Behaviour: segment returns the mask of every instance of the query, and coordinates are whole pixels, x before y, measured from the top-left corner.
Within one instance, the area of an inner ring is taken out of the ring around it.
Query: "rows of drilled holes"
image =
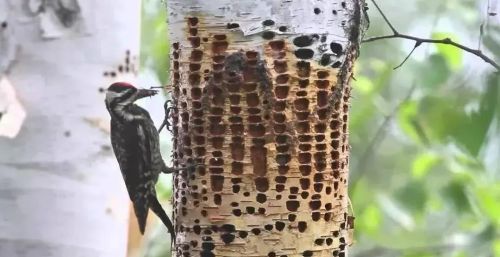
[[[299,143],[298,148],[299,148],[298,155],[299,169],[301,173],[300,184],[302,191],[301,196],[305,199],[310,199],[309,204],[311,211],[311,217],[313,221],[319,221],[321,214],[321,194],[315,190],[310,190],[311,184],[311,174],[313,173],[314,178],[314,183],[313,188],[320,189],[317,185],[322,182],[321,167],[314,167],[315,172],[312,172],[313,168],[312,161],[313,154],[312,145],[313,135],[310,124],[310,101],[308,97],[308,93],[310,85],[311,69],[311,64],[308,60],[312,58],[314,51],[308,47],[312,44],[311,36],[299,36],[292,41],[297,48],[295,55],[299,60],[296,64],[296,71],[298,78],[298,87],[296,93],[296,97],[294,101],[294,108],[297,121],[295,125]],[[290,187],[290,194],[298,193],[291,190],[299,191],[294,187]],[[296,204],[295,208],[299,208],[299,201],[295,200]],[[314,192],[310,197],[309,192]],[[291,204],[289,200],[286,205]]]
[[[209,170],[211,182],[211,192],[221,192],[224,184],[224,159],[222,155],[222,150],[224,143],[224,138],[226,131],[226,127],[223,120],[225,100],[224,85],[224,65],[225,55],[228,45],[227,37],[223,34],[217,34],[212,36],[211,51],[212,49],[212,76],[206,94],[209,94],[209,117],[208,115],[209,128],[208,135],[212,150],[210,159],[209,160]],[[222,205],[222,195],[219,193],[213,194],[213,203],[219,206]]]
[[[195,17],[190,17],[187,22],[188,28],[188,38],[191,48],[188,61],[187,82],[182,91],[186,104],[189,100],[191,109],[183,108],[182,119],[183,123],[182,128],[186,134],[183,138],[185,154],[198,162],[203,163],[206,153],[205,120],[206,115],[204,111],[202,99],[201,74],[201,65],[204,55],[201,46],[201,41],[198,32],[198,24],[199,20]],[[207,201],[206,178],[206,166],[196,168],[199,179],[201,182],[201,189],[194,183],[188,188],[184,188],[185,182],[190,181],[185,178],[177,191],[184,195],[181,200],[183,217],[187,215],[187,204],[185,194],[189,191],[192,198],[193,207],[200,206],[200,200]],[[177,256],[190,256],[189,245],[176,245]],[[195,228],[180,226],[180,233],[194,231]],[[194,180],[197,173],[193,173],[190,179]],[[194,241],[197,245],[199,241]]]
[[[276,222],[276,224],[275,225],[277,230],[283,229],[284,225],[285,224],[281,225],[282,222]],[[299,230],[305,230],[305,222],[299,222],[298,224]],[[224,239],[224,235],[226,235],[225,239],[230,238],[234,238],[234,235],[226,234],[224,234],[223,237],[223,241],[225,241]],[[295,216],[294,214],[290,214],[289,216],[289,220],[291,221],[295,220]],[[232,180],[234,184],[241,183],[241,180],[236,179],[232,179]],[[257,144],[257,145],[262,144],[261,141],[257,140],[253,140],[254,145]],[[243,238],[244,238],[245,231],[240,231],[239,236]],[[290,189],[292,190],[290,191],[298,192],[298,188],[294,187]],[[265,229],[271,229],[272,225],[270,224],[269,224],[265,226]],[[253,234],[261,233],[256,231],[261,231],[258,229],[254,229],[251,231],[255,233]],[[254,173],[256,173],[258,174],[261,169],[257,169],[257,171],[254,166]],[[249,111],[248,109],[250,116],[252,113],[252,111],[257,112],[249,108]],[[193,246],[194,248],[197,243],[196,241],[192,241]],[[279,65],[275,65],[275,69],[280,69],[280,65],[278,64]],[[332,242],[331,241],[331,238],[328,238],[326,240],[328,246],[328,242]],[[312,138],[309,136],[308,138],[306,134],[306,137],[301,137],[304,139]],[[205,234],[207,234],[211,233],[210,230],[205,230],[205,232],[210,232]],[[309,255],[309,253],[304,252],[304,256]],[[249,213],[251,212],[251,208],[247,208]],[[314,214],[313,215],[313,220],[316,216],[318,217],[320,217]],[[259,213],[260,213],[262,208],[259,208]],[[209,240],[207,236],[207,240],[210,241],[211,241],[211,237]],[[206,212],[205,211],[205,215],[202,213],[203,216],[206,216]],[[219,47],[214,45],[214,49],[217,47]],[[299,142],[301,138],[299,135]],[[257,199],[259,202],[259,195]],[[194,30],[190,30],[191,33]],[[195,43],[198,41],[194,40]],[[201,247],[204,249],[205,249],[205,247]],[[252,122],[250,119],[249,122]],[[323,163],[321,162],[316,162],[319,163]],[[285,68],[286,70],[286,66],[285,64]],[[320,148],[322,147],[320,146],[319,146]],[[265,211],[266,210],[262,211],[265,212]],[[318,98],[320,97],[319,95]],[[321,115],[320,113],[319,116]],[[250,126],[249,129],[250,131]],[[264,171],[266,170],[265,168]],[[281,170],[280,173],[282,172]],[[203,256],[203,251],[202,254]]]
[[[348,117],[349,102],[350,92],[350,87],[346,86],[344,89],[342,101],[342,110],[338,110],[342,115],[342,132],[343,136],[342,141],[342,147],[341,149],[345,157],[348,150],[348,135],[347,131]],[[347,175],[346,171],[349,159],[344,157],[341,161],[341,172],[340,176],[339,183],[347,184]],[[339,237],[339,249],[337,253],[339,257],[345,256],[345,252],[347,245],[347,243],[344,237]],[[344,222],[340,224],[340,229],[345,230],[349,229],[349,225],[348,221],[349,217],[346,211],[343,216]],[[341,201],[344,196],[342,195],[337,196]]]
[[[226,72],[224,75],[224,85],[228,92],[230,105],[229,126],[232,135],[230,144],[231,158],[231,173],[235,175],[239,175],[243,174],[243,161],[245,152],[244,137],[244,128],[242,116],[241,98],[242,78],[239,69],[238,71]],[[236,194],[240,192],[240,187],[241,179],[232,179],[232,191]],[[224,63],[222,59],[220,63]],[[240,214],[237,211],[236,214]]]
[[[344,91],[344,96],[342,100],[335,103],[333,112],[331,118],[330,122],[331,136],[330,134],[332,150],[331,153],[332,161],[331,163],[332,175],[334,179],[334,199],[342,199],[343,195],[340,195],[338,191],[339,187],[339,183],[346,183],[345,179],[342,173],[345,167],[347,159],[344,157],[348,147],[347,142],[347,121],[348,101],[348,96],[347,99]],[[335,89],[332,85],[331,91],[333,92]]]
[[[201,70],[203,55],[201,48],[201,38],[198,32],[198,19],[193,17],[188,20],[189,32],[188,40],[191,47],[191,53],[188,66],[188,88],[190,97],[189,99],[191,104],[190,135],[185,138],[189,141],[187,147],[189,147],[190,154],[196,163],[204,163],[204,159],[206,154],[205,141],[205,115],[203,105],[201,100],[202,94],[201,79],[202,75]],[[206,199],[206,190],[200,189],[198,185],[193,183],[190,188],[184,191],[189,192],[192,199],[192,207],[199,207],[201,199]],[[204,178],[206,171],[206,167],[198,167],[196,170],[199,177]],[[191,173],[189,180],[194,181],[196,177],[196,173]]]
[[[244,122],[242,116],[241,96],[242,90],[242,78],[241,70],[234,70],[236,71],[225,72],[224,77],[224,85],[228,91],[230,107],[229,108],[229,127],[231,134],[230,150],[231,154],[231,172],[235,177],[231,178],[232,188],[232,192],[237,195],[240,193],[242,180],[239,176],[243,174],[243,162],[245,153],[244,134]],[[237,217],[241,216],[243,213],[238,203],[234,202],[230,205],[235,209],[232,209],[232,214]],[[224,242],[229,242],[235,239],[233,233],[225,233],[220,236]],[[238,53],[238,58],[242,59],[242,54]]]
[[[244,82],[245,95],[248,117],[247,115],[248,133],[251,139],[250,156],[252,161],[253,167],[254,181],[257,192],[259,192],[256,196],[256,201],[262,204],[266,201],[267,197],[264,193],[269,189],[269,183],[266,176],[267,170],[267,148],[265,148],[265,141],[266,127],[265,122],[262,116],[263,110],[262,100],[260,97],[263,93],[258,91],[260,87],[259,83],[263,83],[257,69],[259,54],[254,51],[248,51],[245,53],[246,59],[246,64],[243,73],[245,84]]]
[[[192,158],[191,142],[191,138],[189,135],[189,113],[187,107],[187,97],[188,95],[186,86],[182,82],[180,88],[177,99],[177,106],[181,122],[181,129],[179,135],[173,138],[179,141],[179,145],[177,149],[178,154],[177,158],[180,159]],[[179,210],[182,216],[187,216],[187,209],[186,205],[187,203],[186,192],[188,191],[186,182],[188,181],[186,177],[173,176],[175,177],[174,184],[176,188],[174,198],[175,198],[174,205],[174,215],[179,216]],[[174,80],[180,79],[179,66],[181,65],[179,58],[174,59],[174,70],[177,70],[174,74]],[[176,227],[178,227],[178,231],[184,232],[183,226],[176,223]],[[189,28],[189,30],[194,32],[196,31]],[[194,56],[192,52],[190,57]],[[190,76],[190,71],[187,72]],[[180,248],[176,247],[178,251]],[[175,75],[176,72],[179,75]],[[182,254],[179,251],[178,254]],[[179,176],[185,175],[183,174]]]
[[[244,121],[242,117],[242,108],[241,104],[243,83],[243,76],[242,71],[238,67],[237,69],[226,71],[224,75],[224,85],[228,92],[230,105],[229,124],[232,137],[231,138],[230,148],[231,154],[231,173],[237,177],[231,178],[232,188],[232,192],[237,195],[240,193],[242,180],[239,176],[243,174],[243,162],[245,153],[244,130]],[[237,217],[241,216],[243,212],[238,202],[233,202],[229,205],[233,207],[232,214]],[[221,236],[222,242],[229,243],[233,241],[235,237],[233,233],[223,233]],[[230,58],[235,58],[241,61],[242,66],[246,66],[246,61],[244,58],[242,53],[238,52],[239,53],[233,53]]]
[[[180,93],[180,67],[179,63],[180,55],[180,51],[179,42],[172,43],[172,60],[173,66],[172,75],[173,91],[173,95],[175,99],[179,99]],[[179,109],[174,107],[172,115],[173,149],[173,163],[175,167],[179,167],[179,154],[180,150],[179,137],[179,130],[178,126],[179,122]],[[178,215],[178,207],[177,209],[179,203],[177,194],[175,195],[173,203],[174,217]],[[178,179],[176,178],[174,185],[178,185]]]
[[[291,140],[287,126],[286,111],[290,88],[289,83],[290,76],[288,72],[285,43],[283,40],[269,41],[269,46],[271,50],[271,54],[273,58],[273,68],[276,74],[277,74],[274,79],[274,92],[275,98],[272,117],[273,123],[273,129],[275,137],[276,147],[277,153],[275,159],[278,166],[278,174],[274,179],[276,183],[275,188],[277,194],[275,199],[280,200],[282,196],[281,193],[285,191],[285,187],[287,180],[287,174],[289,170],[289,163],[291,160],[291,151],[290,147]]]
[[[174,97],[178,99],[180,93],[180,89],[179,87],[180,83],[179,66],[179,59],[180,55],[179,44],[178,42],[172,44],[173,54],[172,52],[173,64],[172,78],[173,86],[173,93]],[[173,136],[173,145],[174,151],[173,156],[174,164],[176,167],[179,163],[178,162],[178,136],[179,132],[178,127],[179,118],[178,113],[179,113],[177,108],[174,108],[172,114]]]
[[[329,84],[329,71],[325,70],[318,70],[316,73],[316,78],[314,82],[316,89],[316,111],[317,121],[314,125],[315,140],[314,165],[316,172],[313,177],[313,189],[315,193],[319,193],[323,192],[329,196],[333,192],[329,182],[324,182],[324,177],[327,173],[328,160],[333,160],[328,156],[327,147],[327,142],[325,136],[327,128],[328,117],[326,117],[325,112],[328,106],[329,90],[328,86]],[[310,203],[311,207],[316,208],[316,213],[312,212],[313,220],[318,219],[319,213],[318,215],[319,209],[324,208],[326,211],[323,217],[327,222],[333,219],[333,200],[327,200],[331,197],[327,197],[326,199],[323,199],[323,206],[320,200],[312,200]]]

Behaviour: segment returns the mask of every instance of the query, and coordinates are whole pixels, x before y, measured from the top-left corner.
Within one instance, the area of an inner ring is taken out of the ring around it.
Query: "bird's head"
[[[112,106],[118,104],[126,105],[133,104],[137,100],[146,97],[156,95],[159,91],[148,89],[143,89],[137,88],[130,84],[125,82],[118,82],[111,84],[108,88],[106,92],[106,102],[107,106]]]

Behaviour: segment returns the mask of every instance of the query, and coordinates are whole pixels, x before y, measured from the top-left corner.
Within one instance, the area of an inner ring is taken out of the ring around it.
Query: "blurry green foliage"
[[[471,54],[450,46],[422,44],[401,68],[394,70],[410,51],[414,43],[399,38],[362,45],[362,53],[356,67],[350,122],[351,166],[350,195],[356,217],[355,229],[356,243],[350,252],[350,256],[385,256],[424,257],[447,256],[453,257],[492,256],[500,257],[500,78],[493,68]],[[486,16],[484,9],[488,0],[419,0],[404,2],[393,0],[378,2],[400,32],[422,37],[440,39],[448,37],[473,48],[477,48],[480,23],[485,23],[480,49],[494,59],[500,62],[500,18]],[[155,70],[162,83],[168,83],[168,49],[164,5],[158,0],[143,0],[142,65]],[[391,34],[369,1],[371,26],[367,36]],[[171,192],[171,184],[163,183],[166,187],[159,187],[159,193],[169,199]]]
[[[167,19],[165,3],[159,0],[142,0],[142,7],[141,32],[141,66],[145,68],[149,68],[154,70],[160,81],[163,85],[168,84],[169,66],[169,52]]]
[[[397,70],[387,69],[397,65],[409,53],[411,43],[401,39],[362,45],[362,53],[358,62],[351,115],[351,185],[355,184],[350,193],[356,216],[356,244],[352,249],[350,256],[500,256],[500,132],[500,78],[493,68],[475,56],[448,45],[421,45],[404,65]],[[449,0],[435,1],[417,0],[410,4],[401,5],[394,1],[379,2],[388,17],[401,32],[421,37],[440,39],[449,37],[476,49],[478,44],[479,25],[487,19],[481,49],[495,60],[500,61],[500,39],[499,18],[486,17],[481,10],[488,2],[467,0],[453,1]],[[378,14],[370,8],[371,26],[368,36],[381,35],[390,33]],[[379,127],[388,115],[390,121],[384,128]],[[416,89],[412,92],[412,83],[416,83]],[[364,154],[366,149],[372,149],[368,155]]]
[[[460,49],[456,47],[449,45],[442,44],[438,44],[436,45],[435,45],[440,56],[444,57],[447,63],[448,67],[449,67],[453,70],[456,70],[460,68],[462,63],[462,59],[463,51]],[[437,39],[437,40],[445,38],[449,38],[456,41],[456,37],[454,35],[447,33],[438,32],[434,32],[433,34],[432,32],[432,39]]]

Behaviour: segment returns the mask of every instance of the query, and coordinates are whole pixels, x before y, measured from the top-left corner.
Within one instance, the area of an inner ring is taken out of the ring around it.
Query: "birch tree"
[[[109,118],[104,105],[103,89],[111,82],[126,76],[135,77],[133,63],[139,47],[140,1],[129,0],[117,2],[108,0],[100,1],[54,0],[46,1],[24,0],[0,0],[0,74],[2,82],[0,93],[0,187],[0,256],[18,257],[35,256],[72,256],[77,257],[122,256],[126,254],[129,200],[116,162],[110,149],[108,130]]]
[[[191,173],[181,173],[174,176],[174,213],[177,230],[175,256],[283,256],[346,256],[353,226],[353,217],[349,214],[347,192],[349,155],[348,130],[350,87],[353,65],[358,55],[364,4],[361,0],[303,0],[297,1],[243,0],[200,1],[196,0],[170,0],[167,4],[171,45],[171,82],[174,105],[172,117],[174,141],[174,165],[181,166],[196,163],[204,164]]]

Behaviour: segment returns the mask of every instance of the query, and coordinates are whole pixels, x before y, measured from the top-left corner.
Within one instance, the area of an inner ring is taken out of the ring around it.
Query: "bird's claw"
[[[158,133],[160,133],[164,126],[170,132],[172,132],[171,126],[173,125],[170,122],[172,110],[176,110],[177,108],[170,104],[173,104],[173,101],[169,99],[170,100],[166,100],[164,104],[165,116],[164,120],[158,130]]]
[[[174,168],[168,167],[166,171],[163,173],[168,173],[166,174],[173,173],[177,173],[181,171],[190,171],[194,172],[196,167],[203,167],[206,165],[202,164],[190,164],[190,165],[183,167]]]

